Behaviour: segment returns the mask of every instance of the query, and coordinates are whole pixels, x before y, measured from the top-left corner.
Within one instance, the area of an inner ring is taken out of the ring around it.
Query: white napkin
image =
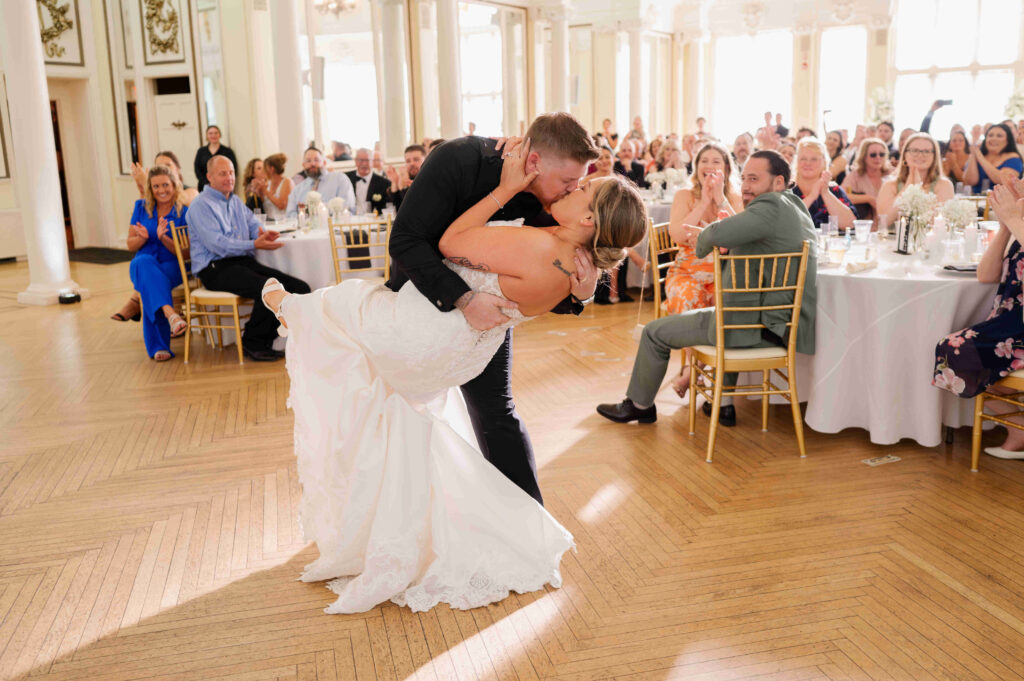
[[[871,261],[850,261],[845,264],[846,272],[851,274],[870,270],[875,268],[879,265],[877,260],[873,260]]]

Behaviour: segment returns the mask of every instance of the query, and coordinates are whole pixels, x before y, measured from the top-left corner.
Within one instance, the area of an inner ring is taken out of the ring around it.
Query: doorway
[[[57,159],[57,164],[61,195],[61,200],[68,251],[74,249],[74,236],[72,226],[63,151],[59,125],[57,104],[55,100],[50,100],[50,106],[52,123]]]

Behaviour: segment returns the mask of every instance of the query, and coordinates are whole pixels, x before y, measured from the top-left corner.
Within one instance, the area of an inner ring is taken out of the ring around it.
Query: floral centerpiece
[[[913,184],[906,187],[900,195],[896,198],[895,207],[899,214],[908,220],[910,232],[910,240],[916,253],[922,248],[927,230],[936,213],[936,200],[935,195],[923,189],[920,185]]]
[[[944,217],[951,232],[958,230],[962,230],[972,223],[977,218],[977,210],[973,202],[967,200],[954,198],[943,203],[940,210],[940,214]]]
[[[1010,97],[1004,111],[1004,115],[1008,118],[1016,119],[1020,117],[1024,117],[1024,81],[1020,81],[1016,90]]]
[[[340,197],[334,197],[328,201],[327,206],[330,215],[335,219],[343,217],[347,207],[345,200]]]
[[[677,186],[681,185],[686,181],[687,177],[686,171],[684,169],[674,168],[666,168],[663,172],[667,186]]]
[[[322,204],[322,195],[316,191],[309,191],[306,196],[306,202],[307,210],[310,216],[313,216],[317,215]]]

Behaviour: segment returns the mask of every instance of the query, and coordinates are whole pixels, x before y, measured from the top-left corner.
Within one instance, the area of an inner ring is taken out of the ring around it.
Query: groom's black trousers
[[[509,479],[539,502],[543,503],[538,481],[532,445],[527,430],[516,412],[511,390],[512,333],[510,328],[506,333],[505,340],[482,373],[461,387],[476,436],[484,457]]]

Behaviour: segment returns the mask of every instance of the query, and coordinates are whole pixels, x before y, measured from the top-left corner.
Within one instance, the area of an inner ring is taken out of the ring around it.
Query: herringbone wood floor
[[[13,302],[28,277],[25,265],[0,265],[0,677],[53,679],[502,679],[558,679],[562,681],[701,679],[1007,680],[1024,678],[1024,512],[1024,463],[984,460],[981,474],[968,473],[966,428],[952,448],[874,447],[859,430],[830,436],[808,432],[808,459],[797,458],[788,409],[774,406],[769,434],[759,432],[757,403],[740,405],[740,427],[723,430],[714,465],[702,461],[706,422],[690,438],[680,401],[664,389],[657,425],[612,425],[592,413],[595,403],[621,397],[634,350],[635,305],[588,309],[579,320],[553,316],[530,323],[516,333],[515,390],[538,453],[547,506],[576,536],[579,551],[564,558],[564,588],[513,597],[485,609],[462,613],[443,607],[419,615],[389,604],[357,616],[326,616],[320,610],[333,599],[323,587],[295,581],[317,549],[302,541],[295,516],[299,490],[290,449],[292,417],[285,406],[287,378],[282,364],[236,364],[235,355],[199,346],[193,363],[155,363],[145,358],[139,326],[106,320],[127,294],[127,266],[74,265],[74,276],[95,295],[80,305],[29,310]],[[871,469],[859,461],[885,452],[903,461]]]

